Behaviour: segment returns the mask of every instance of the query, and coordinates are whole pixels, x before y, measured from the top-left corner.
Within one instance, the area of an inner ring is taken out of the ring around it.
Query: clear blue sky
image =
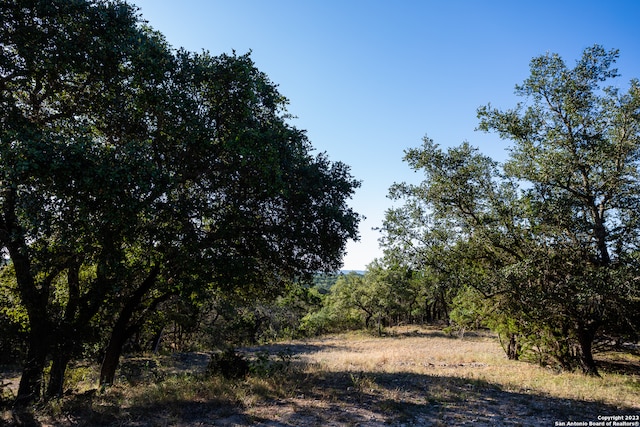
[[[393,205],[386,197],[389,186],[399,181],[419,182],[422,177],[411,172],[402,160],[403,150],[419,145],[426,134],[442,146],[457,145],[466,140],[497,160],[504,159],[506,144],[496,136],[474,131],[477,125],[476,108],[489,103],[500,108],[512,108],[519,99],[513,95],[513,87],[528,77],[530,59],[546,52],[559,53],[571,67],[585,48],[597,43],[608,49],[621,49],[617,66],[622,75],[619,84],[623,89],[631,78],[640,76],[640,0],[509,1],[473,0],[183,0],[131,0],[153,28],[163,33],[171,45],[194,51],[206,50],[214,54],[251,51],[257,67],[268,75],[290,101],[289,112],[297,117],[291,124],[306,131],[317,151],[326,151],[331,159],[349,164],[353,175],[364,182],[350,204],[354,209],[368,218],[360,224],[361,241],[349,243],[343,268],[361,270],[382,253],[378,246],[379,234],[371,228],[381,226],[385,210]]]

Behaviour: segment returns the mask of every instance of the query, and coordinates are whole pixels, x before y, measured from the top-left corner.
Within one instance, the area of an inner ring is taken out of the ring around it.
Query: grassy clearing
[[[425,330],[405,329],[395,330],[395,335],[384,338],[349,335],[336,336],[322,341],[323,350],[303,356],[306,362],[313,365],[319,370],[376,373],[405,373],[438,377],[448,377],[490,383],[504,391],[550,396],[562,399],[571,399],[634,407],[640,405],[640,355],[610,353],[599,356],[603,361],[624,360],[631,366],[636,366],[636,375],[623,375],[604,371],[601,378],[586,377],[579,373],[557,373],[550,369],[527,363],[508,360],[491,334],[482,334],[459,339],[451,338],[437,330]]]
[[[389,336],[380,339],[360,332],[245,349],[245,355],[258,361],[260,369],[242,380],[229,380],[219,376],[206,377],[202,373],[206,367],[207,355],[187,355],[159,358],[136,358],[124,363],[120,384],[101,392],[93,388],[91,376],[83,366],[75,377],[74,394],[40,408],[35,414],[15,414],[7,410],[2,414],[5,421],[20,419],[50,425],[121,425],[154,426],[220,425],[309,426],[458,425],[469,423],[476,425],[553,425],[555,421],[596,421],[598,415],[640,414],[640,359],[639,355],[601,354],[602,378],[589,378],[575,373],[559,373],[535,365],[507,360],[495,337],[487,334],[469,335],[463,339],[451,338],[439,330],[406,328],[393,330]],[[266,351],[274,357],[267,360]],[[613,372],[622,369],[626,374]]]

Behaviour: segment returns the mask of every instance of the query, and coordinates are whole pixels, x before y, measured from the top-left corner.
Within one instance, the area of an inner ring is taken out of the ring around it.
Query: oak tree
[[[314,155],[305,133],[289,124],[285,99],[248,55],[213,55],[171,49],[162,36],[144,25],[133,6],[121,1],[14,0],[1,3],[0,13],[0,245],[8,255],[22,305],[26,310],[29,327],[28,347],[17,402],[26,404],[40,397],[44,365],[49,357],[53,362],[47,393],[60,394],[66,366],[96,334],[108,336],[101,376],[103,382],[111,383],[124,341],[148,314],[169,298],[193,297],[203,288],[247,294],[277,294],[287,281],[339,268],[347,239],[357,237],[358,216],[346,203],[358,184],[344,163],[330,161],[325,154]]]
[[[547,349],[564,368],[572,368],[577,362],[586,374],[598,375],[592,354],[594,341],[599,334],[637,333],[640,286],[638,279],[638,238],[640,230],[640,84],[634,78],[625,92],[603,83],[618,76],[613,66],[619,53],[596,45],[585,50],[574,68],[569,68],[558,55],[548,54],[532,59],[530,78],[516,88],[516,93],[527,98],[527,102],[505,112],[486,105],[478,110],[481,130],[493,131],[512,143],[508,160],[500,165],[466,143],[444,151],[427,138],[422,147],[408,151],[405,158],[412,168],[425,173],[425,181],[419,185],[399,184],[392,189],[392,197],[409,201],[399,212],[420,212],[429,220],[400,234],[394,220],[399,215],[390,210],[387,220],[391,247],[403,241],[424,248],[423,241],[436,248],[446,247],[459,268],[454,275],[496,302],[495,308],[514,320],[521,332]]]

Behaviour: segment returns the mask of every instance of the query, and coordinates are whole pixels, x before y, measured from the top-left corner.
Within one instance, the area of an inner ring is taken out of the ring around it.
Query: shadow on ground
[[[265,352],[265,351],[274,355],[283,354],[293,354],[298,355],[307,354],[312,354],[324,351],[341,349],[347,347],[326,343],[321,344],[293,343],[274,343],[276,344],[261,345],[246,347],[237,350],[244,355],[253,355],[258,352]]]
[[[92,394],[79,396],[68,402],[64,416],[50,426],[240,426],[300,427],[307,426],[449,426],[453,425],[496,426],[518,425],[531,426],[549,426],[558,421],[597,421],[599,415],[638,415],[631,408],[620,408],[603,404],[504,391],[494,384],[480,380],[470,381],[455,377],[421,375],[405,373],[331,372],[291,379],[299,384],[294,397],[259,402],[246,405],[222,401],[166,400],[160,403],[122,408],[96,405]],[[41,426],[31,415],[23,414],[14,416],[15,425]]]
[[[304,362],[293,358],[289,370],[275,380],[287,385],[288,397],[280,399],[262,397],[244,400],[205,399],[196,397],[189,400],[173,399],[167,395],[162,401],[120,408],[108,403],[93,391],[82,395],[69,396],[61,403],[55,420],[44,424],[28,412],[13,412],[11,417],[4,417],[6,425],[45,426],[61,427],[66,426],[236,426],[291,427],[320,426],[456,426],[463,425],[486,426],[553,426],[557,422],[582,422],[588,424],[603,415],[638,415],[638,408],[617,407],[600,403],[557,398],[526,392],[516,392],[502,389],[499,385],[482,380],[473,380],[450,376],[403,373],[360,372],[344,371],[336,372],[306,371]],[[172,375],[200,375],[206,368],[210,355],[206,352],[168,355],[158,363]],[[275,357],[283,353],[299,355],[340,348],[332,343],[309,344],[288,343],[245,348],[240,351],[248,357],[264,351]],[[638,374],[637,365],[620,362],[610,362],[600,367],[605,371],[616,371],[634,375]],[[136,366],[151,366],[144,357],[130,361]],[[433,332],[434,336],[443,336],[442,332]],[[245,387],[239,382],[238,388]]]

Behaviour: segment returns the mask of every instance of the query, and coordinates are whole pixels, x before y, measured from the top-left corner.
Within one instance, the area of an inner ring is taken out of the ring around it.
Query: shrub
[[[237,354],[233,348],[230,348],[222,352],[213,354],[207,368],[207,375],[221,375],[227,379],[242,379],[249,373],[250,369],[249,362],[241,355]]]

